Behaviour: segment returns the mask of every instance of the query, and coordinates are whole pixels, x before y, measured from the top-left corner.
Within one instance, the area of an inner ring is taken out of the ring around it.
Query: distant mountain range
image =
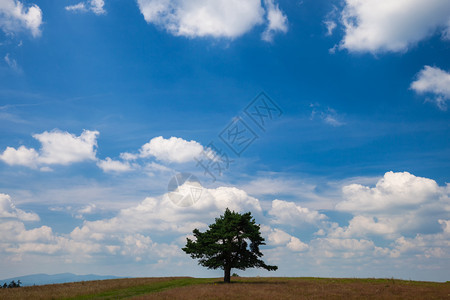
[[[113,279],[121,278],[122,277],[110,276],[105,276],[92,274],[84,275],[78,275],[70,273],[62,273],[60,274],[56,274],[52,275],[46,274],[38,274],[28,275],[10,278],[0,280],[0,284],[2,285],[5,283],[9,284],[13,279],[16,283],[19,279],[23,286],[41,285],[50,284],[62,283],[84,281]]]

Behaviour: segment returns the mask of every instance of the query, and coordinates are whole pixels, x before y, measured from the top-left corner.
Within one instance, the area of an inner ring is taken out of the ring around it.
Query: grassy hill
[[[14,280],[16,283],[19,279],[23,286],[28,286],[50,284],[63,283],[83,281],[103,280],[108,279],[117,279],[120,277],[114,276],[105,276],[92,274],[84,275],[78,275],[70,273],[63,273],[50,275],[40,273],[42,274],[35,274],[23,276],[14,277],[0,280],[1,284],[5,283],[9,283]]]
[[[221,279],[213,278],[168,277],[164,278],[132,278],[90,281],[18,288],[14,289],[0,289],[0,299],[122,299],[126,298],[141,299],[276,299],[414,299],[450,299],[450,282],[443,283],[410,281],[391,279],[351,279],[317,278],[266,278],[262,277],[252,278],[233,278],[231,284],[223,284]]]

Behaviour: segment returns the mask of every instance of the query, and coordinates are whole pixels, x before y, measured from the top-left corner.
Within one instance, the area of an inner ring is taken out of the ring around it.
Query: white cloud
[[[400,237],[391,245],[392,247],[388,253],[391,257],[396,258],[402,256],[406,256],[410,255],[415,257],[417,259],[423,259],[430,260],[430,258],[437,258],[441,261],[450,259],[450,232],[446,229],[448,228],[445,220],[440,220],[444,222],[438,222],[443,226],[443,231],[435,234],[418,234],[412,238]]]
[[[33,253],[38,254],[50,254],[63,256],[67,254],[74,260],[80,257],[89,257],[95,253],[110,253],[115,246],[107,243],[99,244],[95,239],[82,241],[78,240],[62,235],[54,233],[51,227],[43,226],[27,230],[25,224],[21,221],[38,221],[39,217],[34,213],[27,213],[15,207],[8,195],[0,194],[0,225],[2,229],[0,232],[0,253],[19,254],[27,253],[29,255]],[[92,212],[95,206],[91,205],[80,210],[80,212],[87,213]],[[130,243],[125,243],[118,247],[120,249],[130,249]],[[155,251],[148,253],[150,256],[155,254]],[[164,251],[164,249],[159,249],[159,253]]]
[[[96,14],[97,15],[105,14],[106,12],[104,8],[104,1],[102,0],[91,0],[84,2],[80,2],[74,5],[66,6],[65,9],[69,11],[85,12],[90,11]]]
[[[149,171],[150,173],[148,174],[154,175],[154,172],[160,172],[158,173],[165,172],[173,172],[175,171],[167,167],[160,164],[153,162],[151,162],[145,165],[145,170]]]
[[[46,164],[59,164],[66,165],[71,163],[84,161],[87,160],[96,160],[96,152],[98,131],[83,130],[82,134],[80,136],[76,136],[73,134],[56,130],[49,132],[46,131],[40,134],[33,135],[34,138],[41,142],[42,146],[40,150],[39,162]]]
[[[316,211],[312,211],[308,209],[295,204],[294,202],[291,202],[279,200],[273,200],[271,209],[268,213],[274,217],[273,222],[279,224],[288,224],[292,226],[295,226],[299,224],[304,223],[316,224],[320,221],[324,220],[328,217]]]
[[[280,9],[278,4],[274,3],[274,0],[264,0],[267,10],[267,18],[268,22],[266,30],[262,33],[262,39],[268,42],[272,42],[274,34],[278,32],[286,33],[288,31],[288,27],[287,22],[288,22],[287,17]]]
[[[104,160],[100,160],[97,162],[97,166],[103,170],[105,172],[125,172],[133,170],[133,167],[131,166],[129,162],[123,162],[115,160],[112,160],[112,159],[108,157]]]
[[[350,51],[361,52],[402,52],[407,51],[409,47],[430,36],[439,30],[443,29],[443,34],[449,30],[450,14],[450,2],[447,0],[345,0],[345,6],[340,17],[345,28],[345,36],[340,46]]]
[[[90,214],[94,213],[97,208],[97,206],[96,205],[91,203],[77,210],[78,215],[75,215],[75,218],[80,219],[82,219],[84,214]]]
[[[192,1],[182,0],[178,1],[174,0],[138,0],[138,5],[146,21],[163,27],[170,32],[175,35],[191,37],[203,37],[205,36],[233,38],[241,35],[248,31],[253,27],[263,22],[263,15],[264,11],[259,0],[251,0],[247,1],[231,0],[206,1],[196,0]]]
[[[308,249],[308,245],[302,242],[296,237],[290,235],[282,230],[276,228],[272,230],[271,230],[269,234],[268,235],[268,241],[269,245],[282,246],[284,246],[293,251],[304,251]]]
[[[22,165],[34,168],[38,165],[49,165],[54,164],[67,165],[72,163],[90,160],[96,160],[96,152],[98,131],[84,130],[80,136],[76,136],[70,133],[57,130],[49,132],[46,131],[32,136],[42,144],[39,153],[33,148],[29,149],[22,145],[17,149],[8,146],[0,156],[1,160],[10,165]],[[49,171],[49,169],[44,167],[42,171]]]
[[[153,138],[139,149],[139,153],[120,153],[120,160],[115,160],[109,157],[103,160],[96,158],[98,131],[84,130],[80,136],[65,132],[56,129],[49,132],[46,131],[40,134],[34,134],[33,137],[41,143],[41,147],[38,152],[33,148],[28,148],[22,145],[18,148],[8,147],[0,154],[0,160],[10,165],[20,165],[32,168],[38,168],[42,171],[53,171],[48,165],[66,165],[78,162],[87,161],[96,161],[98,167],[105,172],[114,172],[118,173],[132,171],[138,169],[142,169],[152,175],[156,172],[166,172],[172,170],[155,162],[143,164],[140,162],[131,162],[139,159],[154,158],[165,163],[184,163],[192,161],[201,154],[205,148],[199,143],[193,140],[187,141],[181,138],[173,137],[165,139],[161,136]],[[213,150],[207,149],[210,153]]]
[[[139,156],[140,155],[131,153],[125,152],[120,154],[120,158],[124,160],[135,160],[139,158]]]
[[[433,180],[414,176],[408,173],[388,173],[374,186],[363,179],[355,180],[369,186],[359,189],[363,199],[362,203],[381,202],[380,206],[376,205],[367,209],[355,208],[356,194],[343,194],[342,203],[352,202],[344,211],[353,215],[347,226],[340,227],[329,221],[324,214],[301,207],[298,203],[274,200],[266,212],[261,208],[266,205],[242,190],[230,187],[221,187],[213,189],[204,188],[201,199],[191,207],[179,207],[173,204],[168,196],[149,197],[136,204],[125,204],[132,201],[123,201],[121,208],[112,217],[84,222],[69,234],[59,234],[47,226],[28,228],[22,223],[27,217],[20,218],[16,209],[11,208],[10,201],[0,200],[0,216],[0,223],[3,230],[0,234],[0,252],[7,260],[22,254],[24,258],[34,255],[39,258],[52,253],[52,261],[62,261],[66,258],[75,261],[93,262],[100,258],[112,258],[118,265],[125,261],[135,272],[133,261],[144,264],[146,268],[154,268],[157,260],[166,259],[165,267],[175,271],[189,263],[196,264],[179,249],[184,245],[186,236],[195,228],[203,230],[228,207],[233,210],[241,212],[251,211],[257,222],[262,224],[261,231],[268,245],[262,250],[266,262],[277,264],[287,274],[297,274],[300,265],[305,276],[324,276],[331,273],[335,276],[348,276],[344,269],[359,277],[377,277],[386,276],[423,278],[423,273],[413,273],[426,265],[445,273],[450,245],[448,241],[450,237],[450,185],[436,186]],[[86,202],[74,208],[67,208],[68,212],[85,214],[104,209],[100,203]],[[395,273],[408,265],[412,268],[404,273]],[[75,198],[85,198],[93,191],[88,191]],[[312,228],[319,233],[314,235],[306,227]],[[277,224],[277,229],[263,224]],[[114,196],[105,205],[113,204]],[[351,186],[346,180],[342,185]],[[387,197],[389,201],[379,200]],[[416,197],[420,199],[404,200]]]
[[[150,237],[139,234],[132,235],[128,235],[119,239],[122,245],[119,249],[120,249],[120,255],[133,257],[137,262],[141,261],[144,257],[148,257],[153,254],[159,258],[172,257],[180,256],[181,252],[178,246],[173,244],[169,245],[165,244],[159,244],[152,241]]]
[[[82,214],[90,214],[94,212],[96,208],[96,205],[94,204],[90,204],[78,210],[79,213]]]
[[[11,218],[18,219],[24,221],[39,221],[39,217],[37,214],[33,213],[28,213],[20,209],[16,208],[9,195],[0,193],[0,218]]]
[[[220,187],[216,189],[205,189],[200,200],[194,205],[190,207],[179,207],[173,204],[167,195],[156,198],[148,197],[137,205],[122,209],[112,218],[94,221],[84,221],[83,225],[75,228],[63,242],[58,242],[62,247],[60,251],[68,251],[67,247],[75,243],[82,245],[91,245],[92,250],[85,250],[81,253],[95,253],[99,251],[111,255],[127,256],[139,261],[144,259],[148,260],[156,257],[174,257],[178,256],[185,257],[180,250],[180,245],[172,243],[161,243],[152,241],[151,236],[160,236],[171,237],[178,243],[183,243],[185,239],[173,238],[191,233],[194,228],[204,228],[228,207],[232,210],[243,212],[261,213],[261,209],[258,200],[249,196],[245,192],[234,188]],[[82,209],[83,213],[90,212],[95,208],[91,205]]]
[[[392,209],[419,205],[437,198],[438,194],[440,190],[436,182],[433,180],[421,177],[417,177],[407,172],[401,172],[395,173],[391,171],[386,173],[383,178],[378,181],[375,187],[372,188],[358,184],[353,184],[343,187],[343,195],[345,200],[336,205],[336,209],[343,211],[358,212],[390,211],[398,213]]]
[[[411,83],[411,88],[416,92],[421,94],[426,93],[431,93],[436,96],[434,101],[438,107],[442,110],[447,110],[447,102],[450,98],[450,73],[435,67],[425,66],[417,75],[417,80]]]
[[[87,11],[85,3],[81,2],[73,5],[67,6],[64,8],[68,11],[72,11],[85,12]]]
[[[69,253],[74,257],[99,252],[103,249],[102,245],[90,242],[84,243],[74,241],[62,236],[55,234],[51,228],[47,226],[43,226],[27,230],[25,226],[22,222],[14,221],[9,221],[7,222],[1,223],[2,229],[0,233],[0,252],[7,253],[20,254],[25,253],[29,254],[33,253],[48,254],[58,254]]]
[[[275,228],[268,234],[268,242],[272,245],[282,245],[288,243],[291,239],[291,235],[288,234],[282,230]]]
[[[336,228],[330,235],[336,237],[355,237],[366,236],[367,234],[371,234],[380,235],[388,237],[394,237],[398,236],[397,232],[399,225],[399,221],[402,221],[401,218],[389,218],[385,217],[377,218],[377,220],[373,217],[359,215],[354,217],[349,221],[349,225],[343,228],[341,227]]]
[[[184,36],[192,38],[199,37],[215,37],[236,38],[248,32],[256,26],[264,23],[264,17],[265,11],[261,4],[261,0],[249,0],[245,1],[233,0],[218,0],[214,1],[196,0],[138,0],[138,6],[147,23],[152,23],[165,29],[172,34],[178,36]],[[266,0],[268,28],[262,38],[271,39],[274,32],[287,32],[287,23],[287,17],[279,10],[278,5],[271,0]]]
[[[138,205],[123,209],[113,218],[102,220],[85,222],[82,227],[75,228],[71,234],[72,238],[79,240],[91,239],[98,240],[108,239],[111,235],[140,233],[141,234],[160,232],[167,234],[191,233],[194,228],[202,228],[206,227],[206,222],[210,222],[216,217],[224,212],[227,207],[234,211],[258,213],[262,210],[258,200],[248,195],[243,191],[235,188],[224,187],[220,187],[215,189],[204,189],[199,200],[193,206],[187,207],[179,207],[172,203],[169,197],[165,195],[160,199],[148,197]]]
[[[38,5],[34,4],[28,7],[24,7],[23,3],[19,1],[15,0],[2,0],[0,3],[0,27],[7,33],[15,33],[24,30],[29,30],[33,37],[38,37],[41,33],[40,27],[42,23],[42,12]]]
[[[161,161],[168,162],[183,163],[193,161],[195,157],[199,156],[203,150],[203,146],[199,143],[193,140],[187,141],[181,138],[173,137],[165,139],[161,136],[152,139],[141,147],[139,156],[143,158],[150,157],[152,156]]]
[[[450,220],[438,220],[439,224],[441,224],[443,228],[443,230],[446,234],[450,234]]]
[[[435,232],[439,230],[440,221],[447,216],[450,210],[450,186],[441,187],[433,180],[415,176],[407,172],[387,172],[377,183],[375,187],[369,187],[356,184],[351,184],[343,187],[343,200],[335,206],[337,210],[353,213],[354,217],[350,220],[348,226],[332,228],[329,236],[336,237],[364,237],[370,235],[378,235],[390,240],[415,233]]]
[[[11,147],[7,147],[1,155],[0,153],[0,159],[9,165],[18,165],[27,166],[32,168],[36,168],[39,155],[33,148],[29,149],[24,146],[21,146],[17,149]]]
[[[98,15],[106,13],[106,12],[104,9],[104,1],[102,0],[91,0],[90,3],[90,8],[94,13]]]
[[[2,230],[0,233],[2,242],[16,242],[25,243],[41,241],[43,242],[52,240],[53,234],[51,228],[47,226],[44,226],[30,230],[25,230],[25,225],[21,222],[16,220],[12,221],[2,222]]]
[[[300,241],[301,240],[295,237],[291,237],[290,241],[286,245],[288,249],[299,252],[307,250],[309,247],[308,245]]]

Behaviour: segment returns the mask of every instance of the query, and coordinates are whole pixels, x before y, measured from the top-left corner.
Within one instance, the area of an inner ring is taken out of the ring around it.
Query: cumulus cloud
[[[49,165],[54,164],[67,165],[73,163],[89,160],[96,160],[96,152],[98,131],[84,130],[80,136],[76,136],[70,133],[57,130],[49,132],[46,131],[40,134],[33,135],[33,137],[41,143],[41,148],[38,153],[35,149],[21,146],[17,149],[8,146],[0,156],[0,160],[10,165],[21,165],[35,168],[39,165]]]
[[[355,52],[403,52],[408,50],[411,46],[441,30],[444,39],[450,28],[450,2],[446,0],[399,0],[395,1],[387,0],[346,0],[344,9],[341,14],[341,20],[345,28],[345,35],[341,43],[340,47]]]
[[[102,0],[92,0],[89,2],[91,11],[98,15],[100,14],[104,14],[106,12],[104,9],[104,1]]]
[[[39,221],[39,217],[37,214],[33,213],[32,212],[28,213],[20,209],[16,208],[9,195],[0,193],[0,218],[11,218],[20,220],[25,221]]]
[[[357,215],[350,220],[348,226],[335,228],[334,231],[329,235],[335,237],[346,237],[344,238],[365,236],[368,234],[379,235],[387,237],[396,237],[400,234],[397,231],[399,226],[399,222],[401,222],[403,218],[381,217],[365,216],[361,215]]]
[[[440,187],[435,181],[427,178],[417,177],[407,172],[387,172],[377,183],[375,187],[370,187],[357,184],[348,185],[343,187],[343,200],[335,206],[337,210],[349,212],[355,214],[347,226],[334,228],[329,235],[335,237],[362,237],[370,235],[378,235],[388,239],[394,239],[414,233],[439,232],[439,219],[444,218],[448,215],[450,200],[449,201],[450,190],[449,186]]]
[[[0,232],[0,253],[9,254],[49,254],[61,256],[69,255],[71,259],[75,261],[85,258],[90,258],[93,254],[130,256],[139,261],[141,256],[145,256],[149,259],[156,257],[176,256],[180,251],[178,246],[161,243],[155,243],[147,236],[137,233],[126,234],[124,230],[117,230],[116,234],[109,235],[107,240],[103,240],[104,233],[91,233],[87,239],[81,230],[74,230],[70,236],[60,234],[53,232],[52,228],[48,226],[43,226],[31,229],[27,229],[23,221],[36,221],[40,219],[35,213],[26,213],[16,208],[8,195],[0,194],[0,224],[2,229]],[[92,213],[96,205],[89,205],[79,210],[80,213]],[[99,243],[100,239],[104,242]]]
[[[392,209],[419,205],[437,198],[440,189],[435,181],[427,178],[417,177],[407,172],[399,172],[395,173],[391,171],[386,173],[377,183],[373,188],[357,184],[353,184],[343,187],[343,195],[345,200],[336,205],[336,209],[343,211],[355,212],[386,211],[398,212]]]
[[[72,237],[80,239],[89,238],[98,239],[105,239],[111,234],[116,234],[119,232],[130,234],[138,232],[143,234],[156,231],[168,233],[190,233],[195,227],[206,227],[205,223],[213,219],[224,212],[227,207],[232,210],[242,212],[251,211],[255,213],[261,212],[261,207],[258,200],[250,196],[243,191],[236,188],[226,187],[219,187],[215,189],[203,189],[201,197],[193,206],[187,207],[180,207],[175,205],[167,194],[160,198],[155,198],[149,197],[136,206],[123,209],[113,218],[102,220],[85,222],[82,227],[78,227],[71,233]]]
[[[146,21],[161,26],[173,34],[182,36],[193,37],[203,37],[205,36],[233,38],[241,35],[250,30],[254,26],[262,23],[264,11],[259,0],[242,1],[236,0],[203,1],[199,0],[193,1],[182,1],[138,0],[138,5]]]
[[[108,157],[104,160],[100,160],[97,162],[97,166],[103,170],[105,172],[125,172],[133,170],[133,168],[130,164],[129,162],[124,162],[116,160],[112,160],[112,159]]]
[[[271,245],[280,246],[284,246],[291,250],[292,251],[300,252],[308,249],[308,245],[302,242],[296,237],[292,236],[289,234],[280,229],[274,228],[276,229],[270,229],[269,228],[270,232],[268,235],[268,244]]]
[[[0,233],[0,252],[14,254],[20,254],[25,253],[29,254],[33,253],[38,254],[58,254],[69,253],[73,255],[73,257],[88,255],[100,252],[104,248],[102,245],[90,242],[86,242],[86,243],[74,241],[63,236],[54,233],[51,227],[46,226],[30,229],[26,229],[24,223],[17,221],[9,221],[1,223],[2,229]]]
[[[53,240],[53,233],[51,228],[47,226],[36,228],[30,230],[26,230],[25,225],[17,220],[2,222],[2,231],[0,232],[2,243],[9,242],[23,243],[40,242],[47,242]]]
[[[442,110],[447,110],[447,102],[450,98],[450,73],[435,67],[425,66],[417,75],[417,79],[411,84],[411,89],[420,94],[429,93],[435,95],[434,101],[438,107]]]
[[[274,217],[273,222],[279,224],[292,224],[290,225],[306,223],[316,224],[320,221],[325,220],[327,217],[317,211],[313,211],[307,208],[300,206],[293,202],[284,201],[280,200],[273,200],[271,208],[268,213]]]
[[[40,29],[42,22],[42,12],[40,8],[35,4],[25,7],[23,3],[17,0],[2,0],[0,3],[0,27],[4,32],[9,33],[16,33],[25,30],[29,30],[34,38],[42,34]]]
[[[194,227],[203,230],[228,207],[233,210],[241,212],[251,211],[257,222],[262,224],[261,231],[268,245],[263,251],[268,262],[275,262],[285,270],[294,269],[293,273],[298,272],[298,266],[310,266],[311,272],[323,267],[324,273],[338,272],[345,266],[353,269],[362,265],[365,269],[393,263],[401,269],[413,259],[415,263],[445,269],[442,260],[449,258],[450,219],[450,185],[440,186],[430,179],[418,177],[406,172],[398,173],[388,172],[373,186],[346,184],[343,188],[342,199],[337,214],[342,211],[352,216],[347,226],[331,223],[325,214],[301,206],[297,203],[279,200],[274,200],[267,210],[263,210],[266,204],[250,196],[243,190],[231,187],[203,188],[200,200],[190,207],[176,207],[167,194],[155,197],[147,197],[141,202],[121,209],[111,217],[90,221],[84,221],[82,225],[75,227],[70,234],[59,234],[47,226],[28,229],[23,222],[27,219],[31,220],[37,217],[26,217],[11,205],[10,199],[6,196],[0,197],[0,225],[7,230],[0,232],[0,253],[14,254],[52,254],[56,257],[68,256],[72,259],[114,256],[118,258],[148,263],[164,258],[170,260],[169,266],[174,268],[191,260],[179,250]],[[80,214],[89,214],[102,209],[101,205],[91,204],[73,210]],[[303,235],[305,226],[320,229],[316,235]],[[394,267],[382,270],[394,271]],[[287,263],[286,254],[290,257]]]
[[[80,136],[76,136],[73,134],[56,130],[54,130],[50,132],[46,131],[40,134],[33,135],[33,137],[39,141],[42,145],[40,152],[39,161],[45,164],[60,164],[65,165],[76,162],[79,162],[87,160],[95,160],[97,143],[96,139],[100,132],[96,131],[84,130]]]
[[[143,158],[154,157],[158,160],[168,163],[183,163],[193,161],[195,157],[199,156],[204,149],[202,145],[194,140],[188,141],[181,138],[173,137],[166,139],[161,136],[152,139],[147,143],[143,145],[139,151],[139,154],[123,153],[120,155],[122,159],[129,160],[133,160],[139,158]]]
[[[138,6],[147,23],[152,23],[165,29],[172,34],[178,36],[184,36],[192,38],[199,37],[215,37],[236,38],[248,32],[256,26],[264,23],[265,10],[261,4],[261,0],[250,0],[246,1],[232,0],[223,0],[211,1],[197,0],[193,1],[183,0],[138,0]],[[272,0],[266,0],[265,2],[267,9],[267,27],[262,39],[271,40],[274,33],[279,31],[283,32],[287,32],[287,18]]]
[[[78,215],[76,215],[76,218],[80,219],[86,214],[91,214],[95,212],[96,208],[97,208],[95,204],[90,204],[78,209]]]
[[[442,261],[450,259],[450,246],[449,244],[450,234],[446,227],[445,220],[441,220],[445,222],[440,222],[443,228],[443,231],[435,234],[418,234],[415,236],[410,238],[401,236],[392,244],[392,248],[388,253],[388,255],[395,258],[404,255],[412,255],[418,259],[423,259],[430,260],[430,258],[436,258]]]
[[[289,242],[292,236],[282,230],[276,228],[272,230],[271,231],[268,235],[268,242],[273,245],[281,245],[285,244]]]
[[[18,165],[27,166],[33,168],[37,166],[39,155],[35,149],[29,149],[24,146],[21,146],[17,149],[11,147],[7,147],[1,155],[0,153],[0,159],[9,165]]]
[[[69,11],[80,12],[85,12],[90,11],[96,14],[97,15],[105,14],[106,12],[104,8],[104,1],[102,0],[90,0],[92,1],[80,2],[78,3],[73,5],[67,6],[64,8]]]
[[[295,237],[291,237],[290,241],[286,245],[288,249],[298,252],[307,250],[309,247],[308,245],[304,243],[299,239]]]
[[[438,220],[439,224],[441,224],[443,229],[444,233],[449,234],[450,234],[450,220]]]
[[[149,260],[155,257],[167,257],[184,256],[180,250],[180,245],[173,243],[159,243],[152,240],[151,236],[180,237],[192,232],[193,228],[206,228],[208,223],[224,211],[227,206],[233,210],[242,212],[251,211],[257,214],[262,210],[258,200],[248,195],[244,191],[234,188],[220,187],[216,189],[204,189],[201,199],[191,207],[179,207],[173,204],[167,194],[157,198],[148,197],[138,204],[121,210],[113,217],[94,221],[84,221],[83,225],[75,228],[68,236],[51,235],[47,242],[47,247],[42,246],[42,252],[56,251],[74,253],[68,247],[87,245],[80,254],[94,254],[100,252],[111,255],[118,255],[131,257],[139,261],[144,259]],[[26,252],[27,248],[20,241],[15,240],[17,245],[13,250],[17,252]],[[79,210],[80,213],[91,213],[96,207],[91,204]],[[293,238],[293,247],[298,242]],[[175,238],[176,243],[180,240]]]
[[[49,132],[47,131],[32,136],[41,143],[41,148],[38,150],[21,145],[19,148],[7,147],[0,155],[0,160],[10,165],[17,165],[26,166],[32,168],[38,168],[42,171],[53,171],[48,165],[68,165],[74,163],[85,161],[96,161],[97,166],[105,172],[118,173],[131,171],[141,169],[150,173],[157,172],[166,172],[172,170],[165,166],[154,162],[135,162],[139,159],[143,159],[152,158],[164,163],[184,163],[192,161],[201,154],[204,150],[212,153],[211,149],[205,148],[199,143],[193,140],[188,141],[181,138],[173,137],[166,139],[161,136],[153,138],[139,149],[138,153],[130,153],[126,152],[120,154],[120,159],[113,159],[109,157],[102,159],[96,158],[98,131],[85,130],[78,136],[68,132],[64,132],[56,129]]]

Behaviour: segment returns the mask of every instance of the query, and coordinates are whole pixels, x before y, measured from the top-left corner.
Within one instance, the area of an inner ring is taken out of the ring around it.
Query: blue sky
[[[450,97],[450,6],[447,0],[379,1],[277,1],[273,0],[223,1],[146,0],[130,1],[0,1],[0,278],[35,273],[90,273],[126,276],[221,276],[221,272],[203,269],[180,250],[194,228],[204,229],[228,207],[241,212],[252,211],[268,244],[262,249],[267,263],[279,265],[279,271],[249,270],[240,275],[283,276],[378,277],[447,281],[450,275],[450,184],[450,129],[448,104]],[[167,192],[168,181],[179,172],[195,174],[204,190],[192,206],[176,206]],[[260,127],[244,112],[248,105],[264,114],[264,126]],[[248,129],[237,141],[220,139],[244,127]],[[208,173],[197,164],[202,159],[217,167]],[[245,147],[238,157],[232,147]]]

